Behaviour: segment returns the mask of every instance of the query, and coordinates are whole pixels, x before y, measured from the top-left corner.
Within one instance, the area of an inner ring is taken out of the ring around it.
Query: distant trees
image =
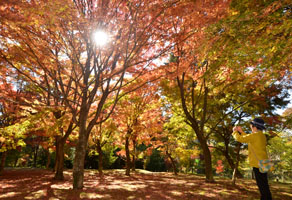
[[[24,111],[21,107],[26,104],[19,102],[24,101],[27,96],[30,97],[29,93],[27,93],[23,87],[22,82],[17,80],[12,80],[4,75],[9,70],[1,68],[0,71],[2,72],[0,76],[0,95],[1,93],[0,102],[0,150],[1,156],[0,171],[0,175],[4,168],[6,157],[9,150],[20,148],[23,146],[25,146],[24,139],[28,130],[30,126],[30,122],[24,119]],[[18,89],[14,86],[18,85]]]

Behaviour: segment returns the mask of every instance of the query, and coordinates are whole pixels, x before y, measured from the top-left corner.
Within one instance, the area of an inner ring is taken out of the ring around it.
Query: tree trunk
[[[204,154],[205,170],[206,182],[214,182],[213,174],[212,169],[211,154],[209,148],[208,149],[207,139],[204,135],[204,125],[206,121],[207,108],[208,94],[208,87],[206,86],[205,79],[204,79],[203,83],[203,87],[205,90],[203,94],[204,95],[203,100],[204,101],[203,106],[203,112],[202,116],[200,120],[196,119],[195,114],[196,106],[194,93],[196,85],[193,81],[192,92],[192,106],[191,113],[189,110],[186,102],[186,98],[184,89],[185,73],[183,73],[182,76],[181,81],[178,76],[177,78],[177,82],[180,90],[180,94],[182,106],[185,116],[186,114],[187,122],[192,128],[196,134],[199,141]],[[206,65],[206,69],[207,71],[208,62]]]
[[[17,164],[19,157],[17,155],[14,162],[14,167],[18,166],[17,165]]]
[[[233,161],[228,152],[226,150],[224,153],[225,157],[229,164],[232,170],[234,170],[236,166]],[[243,176],[239,170],[238,171],[238,167],[237,166],[236,174],[237,178],[243,178]]]
[[[206,141],[204,139],[202,143],[201,141],[201,145],[203,152],[204,156],[205,168],[206,182],[214,182],[212,167],[211,154]]]
[[[74,128],[73,127],[73,122],[72,119],[64,135],[64,131],[63,127],[59,127],[59,131],[61,134],[62,135],[55,136],[56,144],[56,154],[55,165],[53,171],[56,172],[54,178],[57,180],[63,180],[64,178],[63,174],[64,168],[64,147],[67,139],[72,132]],[[60,119],[62,117],[62,113],[61,111],[57,111],[53,113],[56,119]],[[49,164],[50,163],[47,163],[47,168]],[[50,155],[48,151],[48,156]],[[48,159],[50,158],[49,156]]]
[[[50,169],[49,168],[51,161],[51,155],[48,149],[46,152],[47,156],[46,169]]]
[[[126,154],[126,175],[129,176],[130,176],[131,162],[129,147],[129,138],[130,137],[126,136],[125,146]]]
[[[2,152],[1,158],[0,169],[0,174],[1,176],[4,170],[5,163],[7,155],[7,151],[3,152]]]
[[[82,93],[83,93],[82,102],[79,115],[79,125],[78,123],[79,128],[79,132],[78,139],[75,151],[75,156],[73,166],[73,189],[81,189],[83,188],[84,176],[84,165],[88,140],[89,135],[91,130],[88,129],[87,124],[88,114],[89,110],[87,102],[87,90],[83,90]]]
[[[73,170],[73,189],[81,189],[83,188],[84,174],[84,164],[86,152],[87,145],[88,141],[88,137],[85,128],[85,126],[81,127],[80,127],[78,140],[76,148],[74,161]]]
[[[58,165],[59,159],[58,161],[59,155],[59,148],[58,141],[59,143],[58,138],[58,136],[56,136],[55,139],[56,150],[55,163],[53,170],[53,172],[56,172],[58,167]]]
[[[205,181],[211,183],[215,182],[214,180],[212,166],[212,159],[210,151],[208,146],[207,141],[204,136],[203,133],[198,130],[198,127],[195,127],[194,124],[191,124],[193,129],[195,132],[200,143],[201,149],[202,147],[204,157],[205,171]]]
[[[166,151],[166,154],[170,160],[172,165],[173,171],[175,175],[178,175],[177,170],[174,159],[173,159],[168,151]]]
[[[132,171],[134,171],[135,173],[136,169],[135,167],[136,165],[136,140],[135,139],[131,140],[133,141],[133,149],[132,164]]]
[[[232,185],[236,185],[236,179],[238,171],[238,167],[240,159],[240,151],[241,143],[239,143],[237,144],[236,155],[236,162],[235,167],[233,171],[232,181]]]
[[[57,136],[56,143],[57,141],[56,145],[59,147],[57,147],[58,151],[58,153],[56,157],[56,163],[57,163],[56,167],[56,171],[54,179],[59,180],[64,180],[63,169],[64,171],[64,143],[65,143],[61,136]]]
[[[101,145],[99,139],[97,142],[97,150],[99,155],[98,158],[98,166],[99,176],[102,177],[103,175],[103,154]]]

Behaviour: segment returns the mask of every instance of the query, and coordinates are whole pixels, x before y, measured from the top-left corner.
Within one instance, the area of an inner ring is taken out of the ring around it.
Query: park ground
[[[241,199],[260,199],[255,180],[239,179],[236,186],[232,186],[230,179],[220,178],[216,178],[216,183],[205,183],[204,177],[195,175],[181,174],[175,176],[171,173],[155,173],[142,170],[138,170],[129,177],[124,175],[124,170],[111,170],[105,171],[103,178],[99,178],[97,170],[86,170],[84,186],[83,190],[72,190],[72,170],[67,170],[64,172],[65,176],[65,181],[57,181],[53,179],[54,174],[52,171],[39,169],[6,169],[2,176],[0,176],[0,199],[10,200],[27,199],[35,199],[50,200],[65,199],[76,200],[81,199],[128,200],[140,200],[144,199],[155,200],[195,200],[208,199],[212,200]],[[273,199],[285,200],[292,199],[292,184],[271,182],[270,183]]]

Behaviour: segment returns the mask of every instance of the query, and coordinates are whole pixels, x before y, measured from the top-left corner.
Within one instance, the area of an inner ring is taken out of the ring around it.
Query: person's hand
[[[237,126],[237,131],[240,133],[244,132],[243,131],[241,126]]]
[[[233,126],[233,132],[238,131],[238,129],[236,125],[234,128]]]

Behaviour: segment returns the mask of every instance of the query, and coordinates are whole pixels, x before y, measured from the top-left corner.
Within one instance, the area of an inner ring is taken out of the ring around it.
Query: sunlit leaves
[[[275,137],[269,140],[269,144],[268,148],[271,158],[275,161],[276,165],[276,167],[275,168],[277,173],[281,172],[281,170],[291,170],[292,162],[292,149],[291,145],[292,145],[291,139],[291,135],[288,133],[283,133],[279,134]]]
[[[0,138],[0,152],[3,152],[11,149],[15,149],[18,147],[24,146],[26,145],[24,141],[26,134],[29,129],[30,125],[30,123],[29,121],[25,121],[21,123],[17,123],[13,125],[12,125],[2,128],[0,128],[1,137]]]
[[[236,1],[236,0],[231,2],[231,15],[216,25],[213,30],[210,36],[216,42],[211,44],[211,47],[213,54],[209,53],[210,59],[215,62],[223,64],[228,67],[233,68],[234,72],[243,75],[245,70],[252,66],[253,66],[253,73],[261,73],[265,72],[265,75],[276,79],[284,75],[286,70],[289,70],[289,66],[291,62],[290,45],[291,47],[291,12],[287,11],[286,7],[289,6],[289,1],[283,1]]]
[[[160,107],[160,103],[157,95],[156,94],[156,88],[155,84],[149,84],[142,88],[131,93],[120,100],[114,113],[113,118],[117,128],[119,140],[117,142],[119,146],[123,148],[125,138],[129,138],[131,141],[135,141],[137,144],[130,143],[131,149],[136,148],[132,145],[137,145],[143,144],[149,147],[156,148],[159,143],[160,135],[162,131],[163,119]]]

